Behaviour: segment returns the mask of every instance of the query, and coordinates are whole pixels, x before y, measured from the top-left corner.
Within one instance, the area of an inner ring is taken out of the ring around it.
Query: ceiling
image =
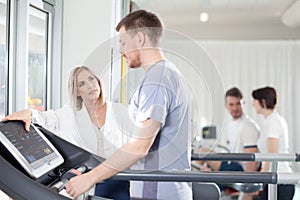
[[[205,40],[273,40],[300,39],[300,0],[132,0],[134,9],[140,8],[150,10],[159,15],[163,22],[165,27],[179,31],[194,39]],[[209,20],[206,22],[200,22],[200,12],[207,12],[209,15]]]

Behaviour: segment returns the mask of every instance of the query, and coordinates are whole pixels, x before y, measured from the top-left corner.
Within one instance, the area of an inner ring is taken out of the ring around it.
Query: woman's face
[[[255,99],[253,99],[253,103],[252,104],[257,113],[257,114],[261,114],[263,109],[261,105],[260,104],[259,100]]]
[[[86,70],[83,70],[78,74],[77,79],[77,95],[82,97],[83,101],[95,100],[99,97],[101,93],[101,89],[96,78],[96,77]]]

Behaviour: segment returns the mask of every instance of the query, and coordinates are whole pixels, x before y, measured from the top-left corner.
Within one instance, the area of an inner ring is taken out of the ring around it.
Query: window
[[[47,101],[46,102],[47,81],[46,83],[47,77],[47,36],[50,36],[47,31],[47,27],[48,13],[34,7],[30,6],[29,9],[29,18],[28,41],[28,98],[27,102],[29,107],[43,111],[45,110]]]
[[[15,62],[9,66],[9,72],[13,74],[11,77],[12,81],[10,82],[13,88],[10,95],[12,100],[8,103],[12,104],[12,105],[8,113],[21,110],[28,107],[42,111],[53,108],[53,101],[56,107],[60,106],[60,63],[61,41],[60,36],[61,32],[61,22],[62,2],[60,1],[48,0],[10,0],[15,3],[15,23],[16,23],[13,37],[15,42],[11,46],[14,58],[10,58]],[[54,16],[54,8],[56,11],[56,16]],[[56,95],[51,95],[54,91]]]
[[[62,1],[48,0],[0,0],[0,119],[4,116],[15,111],[18,111],[27,107],[31,107],[43,111],[52,108],[60,107],[61,83],[61,59],[61,45]],[[54,8],[56,12],[54,17]]]

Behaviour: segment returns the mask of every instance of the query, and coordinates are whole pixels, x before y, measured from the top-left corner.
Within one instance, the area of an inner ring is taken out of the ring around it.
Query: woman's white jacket
[[[70,105],[66,105],[59,109],[40,112],[32,109],[32,122],[36,123],[53,132],[65,140],[70,142],[92,153],[97,154],[97,145],[102,143],[106,158],[116,151],[123,144],[127,142],[132,131],[132,124],[129,120],[127,110],[127,108],[121,104],[107,101],[107,108],[105,124],[101,129],[98,128],[92,123],[86,108],[83,104],[82,110],[74,111]],[[97,134],[103,134],[103,141],[97,143]]]

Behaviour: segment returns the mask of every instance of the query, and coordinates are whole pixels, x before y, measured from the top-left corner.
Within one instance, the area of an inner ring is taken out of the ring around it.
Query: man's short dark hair
[[[231,96],[236,97],[240,99],[243,99],[243,95],[241,91],[236,87],[234,87],[230,89],[226,92],[225,96],[225,100],[226,102],[226,97]]]
[[[144,10],[137,10],[130,13],[121,20],[116,27],[116,31],[119,31],[124,25],[125,30],[128,31],[133,31],[131,32],[136,33],[139,31],[146,33],[153,45],[158,45],[162,36],[162,24],[159,18],[154,14],[148,11]]]

